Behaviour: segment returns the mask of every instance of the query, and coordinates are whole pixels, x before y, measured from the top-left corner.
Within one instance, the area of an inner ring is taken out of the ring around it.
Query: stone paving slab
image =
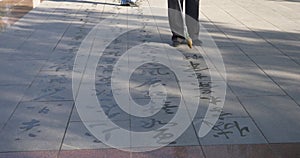
[[[104,144],[96,138],[87,130],[82,122],[70,122],[62,145],[62,150],[66,150],[85,149],[92,149],[109,148],[108,146]]]
[[[253,61],[247,56],[238,48],[234,47],[221,47],[224,63],[226,68],[239,67],[249,67],[250,70],[251,68],[252,67],[257,67],[257,66],[254,61]]]
[[[40,70],[44,62],[44,61],[37,60],[33,61],[29,61],[11,60],[1,60],[0,66],[1,66],[0,86],[1,85],[13,85],[20,84],[27,85],[31,84],[32,80],[34,79],[36,75]]]
[[[107,90],[104,98],[97,90],[96,95],[101,103],[109,105],[104,112],[110,115],[123,112],[120,118],[111,118],[116,122],[127,122],[128,129],[146,130],[142,120],[125,114],[120,108],[110,111],[114,104],[109,86],[111,76],[110,72],[115,60],[123,53],[145,42],[159,43],[169,48],[171,35],[167,15],[167,1],[151,0],[141,0],[139,8],[129,7],[120,7],[118,1],[108,0],[101,2],[93,0],[89,1],[45,1],[38,7],[30,12],[0,35],[0,74],[0,104],[2,109],[0,113],[1,140],[0,145],[1,157],[19,157],[17,156],[37,157],[41,154],[57,157],[59,151],[58,157],[91,157],[95,155],[106,157],[114,155],[118,157],[176,157],[212,157],[216,156],[231,157],[240,157],[242,151],[247,153],[246,157],[274,157],[275,154],[285,158],[289,153],[280,152],[277,146],[268,143],[284,143],[288,142],[299,143],[299,98],[299,33],[298,27],[300,15],[295,13],[300,9],[299,3],[290,1],[265,1],[261,0],[249,1],[244,0],[202,1],[201,16],[201,22],[206,29],[201,28],[201,38],[204,42],[201,50],[192,49],[188,50],[184,44],[177,49],[184,54],[183,58],[176,58],[170,52],[166,57],[175,68],[180,61],[185,60],[194,64],[187,68],[194,68],[197,63],[199,69],[208,67],[203,58],[191,59],[190,56],[196,53],[206,54],[211,53],[207,41],[207,35],[212,36],[222,55],[227,70],[228,88],[224,107],[217,123],[206,137],[197,138],[199,125],[211,100],[202,101],[193,126],[188,127],[186,132],[168,147],[145,153],[131,153],[121,152],[114,149],[100,150],[78,150],[82,149],[99,149],[108,147],[95,138],[85,129],[77,112],[73,105],[72,86],[72,71],[77,51],[84,47],[85,51],[78,58],[86,60],[78,72],[93,69],[93,65],[86,65],[86,61],[98,61],[96,69],[96,89],[88,89],[95,92],[98,88]],[[148,103],[150,96],[147,92],[148,87],[139,87],[150,77],[161,80],[169,87],[169,91],[176,95],[168,99],[175,103],[180,101],[179,96],[183,93],[172,89],[178,89],[178,85],[193,81],[189,79],[182,82],[177,81],[170,70],[160,65],[146,65],[133,73],[131,88],[131,92],[136,103],[144,105]],[[207,71],[201,71],[200,81],[204,86],[214,76],[218,78],[218,83],[224,83],[225,77],[220,74],[216,68],[210,68],[215,73],[211,74]],[[160,121],[168,121],[176,111],[168,109],[156,115]],[[82,86],[88,86],[95,77],[93,73],[88,73],[83,78]],[[130,147],[150,147],[141,140],[135,140],[135,143],[130,143]],[[283,149],[290,152],[291,157],[298,156],[294,149],[298,146],[289,146]],[[11,151],[34,151],[37,150],[55,150],[50,152],[22,153],[15,153]],[[140,60],[137,56],[128,56],[128,65],[134,64],[133,59]],[[105,47],[104,56],[99,62],[97,56]],[[89,34],[98,23],[102,24],[98,31]],[[110,41],[111,36],[121,34],[117,39]],[[80,45],[86,38],[88,44],[82,47]],[[212,97],[205,94],[206,99]],[[248,145],[250,144],[265,144],[263,145]],[[166,72],[169,76],[163,76]],[[192,112],[190,108],[186,111]],[[224,130],[220,129],[224,125]]]
[[[68,120],[74,102],[22,102],[17,108],[12,117],[6,124],[0,134],[1,139],[0,146],[1,152],[10,151],[25,151],[48,150],[59,150]]]
[[[241,101],[259,128],[270,143],[298,142],[299,142],[299,131],[300,126],[299,121],[299,106],[293,101],[289,97],[283,96],[261,96],[256,98],[248,97],[239,97]]]
[[[282,88],[293,100],[294,101],[299,105],[300,105],[300,99],[299,92],[300,88],[299,87],[299,82],[298,84],[294,84],[290,85],[291,86],[285,85],[281,86]]]
[[[208,145],[227,144],[263,144],[267,143],[267,142],[263,135],[253,122],[251,118],[247,117],[239,118],[233,118],[227,117],[227,113],[223,113],[223,115],[221,116],[216,124],[209,133],[205,137],[201,138],[199,138],[201,145],[205,145],[204,146]],[[196,119],[194,120],[194,124],[196,131],[200,128],[200,123],[204,122],[203,121],[202,119]]]
[[[226,94],[225,101],[221,116],[223,115],[230,118],[236,118],[245,117],[249,117],[249,115],[245,110],[241,103],[240,103],[238,99],[228,87]],[[198,119],[204,118],[207,110],[209,101],[207,100],[201,100],[200,103],[199,108],[195,117]]]
[[[41,72],[35,79],[30,87],[26,91],[24,96],[23,101],[59,101],[66,100],[70,101],[73,100],[72,91],[71,80],[71,73],[67,72],[53,72],[49,71],[51,72]]]
[[[27,85],[10,85],[8,86],[0,86],[0,100],[1,98],[0,107],[1,107],[0,116],[1,116],[0,121],[1,124],[4,125],[10,117],[21,100],[25,91],[25,90],[27,87]],[[1,126],[1,130],[2,128],[4,126]]]
[[[177,146],[175,147],[182,146],[199,146],[200,144],[198,140],[195,132],[193,126],[189,126],[183,134],[175,140],[169,144],[167,145],[170,146]],[[136,121],[132,121],[131,128],[132,131],[143,131],[143,132],[155,129],[157,125],[157,124],[153,127],[151,128],[147,127],[149,123],[150,124],[151,120],[147,121],[143,120],[146,121],[142,124],[140,123],[136,123]],[[148,144],[150,143],[146,141],[148,140],[142,139],[138,139],[132,138],[131,143],[131,147],[134,148],[141,148],[146,147],[144,148],[151,147],[157,147],[152,144]],[[166,123],[164,122],[162,121],[162,123]],[[147,122],[147,124],[144,123]]]
[[[280,88],[277,84],[276,84],[260,69],[256,67],[251,67],[247,69],[244,68],[240,66],[241,67],[230,67],[232,68],[227,67],[228,85],[237,96],[250,96],[271,95],[285,95],[285,94]]]

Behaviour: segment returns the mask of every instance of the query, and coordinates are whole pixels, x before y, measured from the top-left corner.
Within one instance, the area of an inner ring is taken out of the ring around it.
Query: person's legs
[[[185,0],[186,2],[186,22],[188,30],[188,32],[190,36],[193,40],[198,38],[200,28],[199,25],[199,0]]]
[[[121,0],[121,5],[123,5],[127,4],[127,0]]]
[[[182,15],[179,6],[178,0],[168,0],[168,15],[170,28],[172,32],[172,41],[178,42],[181,43],[184,39],[183,28],[183,24]],[[182,6],[183,0],[180,0]]]
[[[121,0],[121,5],[124,6],[138,6],[135,4],[136,0]]]

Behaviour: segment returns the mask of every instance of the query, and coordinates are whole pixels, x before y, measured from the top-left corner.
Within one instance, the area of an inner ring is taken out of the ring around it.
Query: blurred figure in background
[[[136,0],[121,0],[121,6],[131,6],[136,7],[139,5],[136,4]]]

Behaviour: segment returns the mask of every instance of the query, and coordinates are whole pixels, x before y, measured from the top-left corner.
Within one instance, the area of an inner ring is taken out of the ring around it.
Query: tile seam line
[[[281,31],[285,31],[283,30],[272,23],[266,19],[261,16],[259,16],[246,8],[240,4],[232,0],[230,0],[230,1],[238,6],[245,11],[251,14],[256,16],[258,19],[268,23],[269,24],[270,24],[274,27]],[[245,24],[238,20],[239,22],[246,26]],[[226,11],[227,13],[233,17],[230,13]],[[223,10],[225,11],[224,8]]]
[[[151,14],[152,17],[155,23],[156,29],[158,31],[160,38],[161,41],[163,41],[163,39],[161,33],[161,32],[157,23],[157,20],[153,14],[154,11],[153,10],[150,4],[149,0],[146,0],[148,4]]]
[[[74,103],[69,117],[65,131],[62,139],[58,154],[57,153],[57,158],[61,157],[60,156],[60,154],[62,150],[62,148],[66,134],[67,134],[68,126],[69,128],[70,123],[74,121],[71,121],[72,115],[75,107],[75,103]],[[100,20],[104,14],[105,8],[106,5],[105,5],[101,8],[103,8],[101,13],[101,17],[100,15],[99,18]],[[92,48],[94,44],[94,41],[96,37],[94,37],[94,39],[92,43],[92,45],[89,51],[90,51],[90,53],[89,54],[91,53]],[[84,72],[85,72],[87,65],[86,63],[84,70]],[[80,83],[82,82],[82,77],[83,77],[82,75]],[[88,61],[90,57],[90,55],[89,55],[89,56],[87,60]],[[117,11],[115,14],[118,13]],[[114,8],[113,11],[114,13]],[[114,14],[113,12],[112,14]]]
[[[246,109],[244,104],[242,102],[239,97],[236,97],[237,99],[244,108],[245,110],[248,114],[250,118],[260,132],[263,136],[267,143],[267,146],[269,150],[271,150],[273,155],[276,155],[277,158],[282,158],[282,157],[276,154],[270,145],[271,144],[269,140],[268,140],[266,136],[259,127],[255,120],[254,119],[250,114],[247,109]]]
[[[75,21],[76,20],[71,20],[73,21],[69,21],[65,30],[61,35],[61,36],[57,42],[56,43],[54,47],[53,47],[49,56],[46,60],[42,66],[42,67],[39,72],[43,72],[43,68],[45,68],[45,65],[46,67],[48,61],[49,61],[51,56],[64,37],[64,36],[68,31],[70,27]],[[79,9],[80,11],[83,7],[83,3],[76,11],[77,12],[72,13],[70,18],[77,17],[78,15]]]
[[[235,97],[242,106],[245,111],[256,127],[262,135],[267,143],[269,144],[269,142],[266,137],[258,126],[257,124],[252,117],[248,111],[242,103],[241,101],[235,93],[236,92],[232,91],[232,87],[227,83],[225,84],[227,84],[227,88],[229,88],[233,93]],[[241,49],[236,43],[237,42],[232,41],[225,32],[220,29],[219,26],[215,25],[211,19],[206,15],[203,13],[210,22],[221,32],[232,42],[235,46],[236,47],[240,50],[242,51],[242,53],[248,57],[253,63],[261,69],[247,54],[245,54],[245,52],[241,50]],[[224,10],[221,8],[216,5],[218,8]],[[236,20],[235,17],[234,19]],[[264,70],[263,72],[265,73]],[[229,14],[231,16],[233,15],[231,15]],[[228,14],[227,12],[226,13]]]
[[[24,46],[24,45],[29,38],[33,36],[32,35],[36,32],[37,32],[38,29],[36,29],[29,34],[31,35],[28,35],[28,37],[14,50],[20,50],[21,47]],[[52,13],[55,13],[61,6],[60,7],[57,3],[57,5],[55,5],[55,8],[49,12],[47,12],[47,18],[42,21],[42,23],[43,23],[48,20]],[[32,10],[31,11],[27,13],[27,14],[31,12]]]
[[[206,13],[203,13],[208,20],[221,32],[233,43],[234,43],[234,44],[238,49],[242,51],[242,53],[248,57],[253,63],[261,69],[261,67],[254,62],[252,58],[251,58],[238,46],[236,42],[232,41],[225,32],[220,29],[219,26],[215,25],[211,19],[206,15],[204,14]],[[266,137],[258,126],[257,124],[252,117],[248,111],[242,103],[238,96],[233,92],[233,93],[237,99],[240,104],[241,104],[243,108],[246,112],[252,121],[255,125],[256,127],[262,135],[267,143],[269,144],[270,143]],[[227,87],[232,90],[232,89],[228,84],[227,82]],[[266,74],[265,71],[262,70],[264,74],[265,73],[270,79],[269,75]],[[291,96],[290,96],[284,91],[285,94],[291,98]],[[276,82],[274,83],[277,85],[279,85]],[[299,105],[296,103],[299,107],[300,105]],[[282,89],[281,87],[278,88]],[[296,101],[294,100],[293,100],[294,102]],[[226,13],[228,14],[227,11]],[[274,82],[272,79],[271,80]],[[268,147],[270,148],[269,145]],[[272,148],[271,150],[273,151]],[[219,6],[218,8],[220,8]],[[231,14],[230,16],[232,16]]]
[[[233,48],[234,47],[238,47],[235,42],[232,41],[232,39],[230,39],[226,33],[224,32],[216,25],[215,24],[205,13],[206,12],[204,12],[200,10],[200,13],[202,13],[202,17],[203,16],[207,19],[209,23],[219,30],[219,31],[223,33],[228,40],[230,40],[230,42],[234,44]],[[198,141],[200,145],[200,147],[202,151],[204,158],[207,158],[207,154],[204,149],[204,147],[201,143],[200,138],[199,139],[198,134],[196,134]],[[228,88],[232,91],[231,87],[228,84],[226,80],[227,89]],[[194,123],[192,123],[193,125],[193,127],[195,131],[196,132]],[[221,75],[222,79],[224,79],[224,77],[225,76]],[[246,111],[249,116],[250,118],[250,116],[247,111]],[[198,21],[201,22],[201,19]],[[200,14],[199,16],[201,17]],[[222,53],[221,55],[223,56]],[[225,71],[226,73],[226,68]],[[219,72],[218,69],[217,71]],[[209,31],[208,33],[210,33]]]
[[[75,107],[75,103],[73,103],[69,116],[67,121],[66,126],[64,131],[63,136],[61,140],[61,143],[60,143],[56,157],[57,158],[59,158],[60,153],[62,150],[62,149],[66,135],[71,122],[72,121],[70,121]]]
[[[236,98],[240,104],[241,104],[251,120],[254,124],[258,130],[262,135],[267,143],[267,144],[271,144],[270,143],[266,136],[263,132],[259,127],[255,120],[254,119],[250,114],[250,113],[246,108],[244,104],[242,102],[238,96],[236,96]],[[269,145],[268,146],[270,149]]]
[[[263,71],[264,74],[274,83],[285,93],[285,95],[289,96],[289,98],[295,102],[298,106],[299,108],[300,106],[300,104],[292,97],[277,83],[274,79],[270,77],[271,76],[267,74],[262,67],[257,64],[250,56],[243,51],[237,43],[233,42],[239,50],[251,60],[261,71]],[[218,6],[217,6],[218,8],[223,10],[224,11],[238,22],[245,26],[246,28],[250,30],[258,36],[260,37],[268,43],[272,45],[274,48],[274,45],[264,38],[257,34],[258,33],[254,31],[250,28],[234,17],[229,13],[225,10],[221,8]],[[292,61],[298,65],[299,65],[298,63],[291,59]],[[279,50],[282,54],[286,56],[280,49]],[[278,49],[276,46],[275,48],[278,50]],[[286,57],[290,58],[289,56]],[[216,27],[220,28],[217,26],[216,26]]]
[[[221,9],[229,15],[238,22],[244,26],[256,35],[262,39],[273,47],[277,50],[283,55],[290,59],[292,61],[297,65],[300,66],[300,65],[296,60],[292,58],[288,55],[285,53],[279,48],[274,44],[271,42],[266,38],[265,37],[258,34],[257,31],[249,27],[241,21],[235,17],[223,8],[222,8],[217,5],[216,6],[220,9]],[[274,25],[263,18],[259,18],[266,22],[270,24],[278,29],[283,32],[287,32],[283,30]],[[242,5],[236,4],[251,14],[255,15],[257,15],[253,13],[241,6]],[[292,36],[288,35],[288,37],[294,38]]]
[[[2,127],[1,130],[2,130],[6,127],[9,120],[11,120],[12,117],[15,112],[21,103],[22,103],[25,96],[25,92],[22,95],[21,99],[20,99],[16,105],[16,106],[10,116],[6,121]],[[42,67],[46,64],[42,65],[39,71],[35,76],[34,78],[27,87],[25,91],[29,88],[30,88],[35,80],[36,80],[38,75],[42,72]],[[50,13],[49,13],[47,17],[44,21],[45,21],[50,17],[51,13],[53,13],[60,7],[56,6],[56,8]],[[27,38],[30,38],[31,37],[33,33],[37,31],[37,28],[36,30],[32,32],[32,34]],[[24,41],[20,46],[20,47],[24,45],[23,44],[26,42]],[[35,100],[30,100],[26,102],[31,102]],[[76,15],[78,11],[74,14]],[[62,101],[60,100],[55,100],[58,101]],[[80,9],[82,7],[81,5]],[[48,101],[43,101],[46,102]],[[73,112],[73,107],[72,110]],[[66,101],[65,99],[64,101]]]
[[[273,9],[267,5],[262,5],[265,7],[267,7],[271,10],[277,13],[281,16],[284,17],[284,15],[283,15],[279,12]],[[292,21],[296,26],[297,24],[297,22],[293,21],[298,19],[293,19],[289,17],[285,17],[290,21]],[[285,6],[281,4],[279,4],[279,6],[284,7],[285,7],[287,6]],[[265,20],[271,24],[272,24],[272,23],[268,21],[269,20],[262,18]],[[289,9],[291,11],[295,11],[291,9],[287,7]],[[256,14],[251,11],[252,13],[256,15]],[[283,29],[281,29],[277,27],[277,28],[281,30]],[[243,8],[247,9],[244,7],[243,7]],[[276,27],[277,26],[273,25],[274,26]]]
[[[195,134],[197,138],[197,141],[199,145],[200,151],[198,152],[201,152],[204,158],[207,158],[207,153],[206,153],[202,144],[200,140],[200,136],[199,138],[198,133],[196,130],[195,124],[193,120],[197,117],[191,118],[189,111],[187,111],[191,120],[191,125],[193,129],[193,131]],[[200,8],[199,13],[199,24],[201,20],[201,12],[202,12],[201,8],[202,4],[201,5],[202,1],[202,0],[199,2],[199,10]],[[224,79],[224,78],[222,75],[221,77]],[[206,17],[205,14],[204,16]],[[205,52],[203,49],[202,50]],[[170,61],[170,56],[169,59]],[[217,71],[219,72],[218,69]],[[187,108],[186,105],[185,107]],[[146,0],[148,1],[150,0]],[[150,7],[150,4],[149,5]]]
[[[64,36],[68,31],[68,30],[72,25],[75,21],[76,22],[74,19],[72,22],[71,20],[68,24],[68,26],[64,32],[61,37],[56,44],[52,50],[51,54],[53,54],[53,53],[64,37]],[[47,70],[43,69],[47,67],[44,66],[48,64],[47,63],[50,59],[51,56],[50,55],[48,59],[46,59],[46,61],[41,70],[43,72],[56,72],[56,70],[48,70],[46,69]],[[79,7],[75,13],[74,12],[72,17],[69,18],[76,18],[77,16],[81,16],[77,13],[81,10],[82,10],[83,7],[84,9],[84,4],[80,4],[82,5]],[[98,17],[100,18],[98,18],[99,20],[102,16],[104,11],[104,5],[103,8],[101,12],[101,16]]]
[[[68,129],[70,125],[70,123],[72,123],[71,119],[73,114],[74,108],[76,108],[75,106],[75,102],[74,102],[69,116],[66,127],[65,126],[65,130],[63,136],[61,140],[60,146],[58,152],[56,156],[56,158],[59,158],[60,156],[60,152],[61,154],[62,149],[65,139]],[[101,19],[103,15],[105,8],[106,5],[105,4],[102,8],[101,14],[98,19]],[[80,11],[79,10],[83,8],[83,5],[81,5],[80,9],[78,9],[76,13]],[[86,68],[87,64],[84,69],[85,72]],[[94,37],[93,43],[94,43],[95,38]],[[80,82],[81,84],[82,80],[82,78]],[[92,47],[93,47],[94,44],[92,44]],[[91,50],[92,48],[90,48],[90,52]]]
[[[237,100],[241,105],[247,114],[249,119],[253,122],[255,126],[262,135],[267,143],[268,144],[270,143],[265,135],[259,127],[257,123],[255,122],[253,118],[248,111],[244,105],[241,101],[239,97],[236,95],[234,91],[232,91],[232,88],[228,83],[227,86],[232,92]]]

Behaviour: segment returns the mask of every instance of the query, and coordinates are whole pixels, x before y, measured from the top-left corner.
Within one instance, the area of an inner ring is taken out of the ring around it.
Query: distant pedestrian
[[[135,7],[139,5],[136,4],[136,0],[121,0],[121,6],[131,6]]]
[[[184,30],[183,13],[180,11],[183,10],[183,0],[168,0],[168,13],[169,23],[172,33],[172,44],[175,48],[176,47],[182,43],[184,42],[185,38]],[[187,27],[187,31],[189,35],[193,42],[193,45],[201,45],[202,42],[198,39],[200,27],[199,24],[199,0],[185,0],[185,11],[186,17],[185,15],[185,20]]]

